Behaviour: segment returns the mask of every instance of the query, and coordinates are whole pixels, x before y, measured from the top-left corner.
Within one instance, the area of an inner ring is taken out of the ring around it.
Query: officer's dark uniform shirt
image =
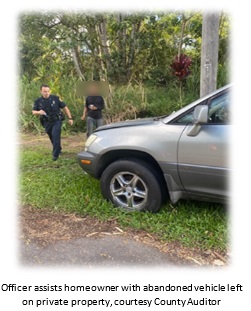
[[[104,100],[102,96],[89,96],[86,98],[86,102],[85,106],[87,107],[87,115],[92,118],[95,119],[101,119],[102,117],[102,109],[104,109]],[[97,110],[92,110],[88,107],[91,105],[93,105],[97,107]]]
[[[58,114],[61,112],[61,108],[63,108],[67,105],[65,103],[60,100],[58,96],[54,95],[50,95],[48,99],[47,99],[43,97],[42,96],[35,100],[33,107],[33,110],[39,111],[40,110],[44,110],[51,121],[55,120],[58,118]]]

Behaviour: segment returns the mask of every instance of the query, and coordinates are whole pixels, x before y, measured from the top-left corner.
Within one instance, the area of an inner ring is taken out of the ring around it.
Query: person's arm
[[[104,100],[102,96],[99,96],[96,102],[92,108],[90,109],[95,110],[100,110],[104,109]]]
[[[68,122],[70,126],[71,125],[72,126],[73,125],[73,121],[70,110],[69,109],[66,105],[63,109],[64,112],[68,118]]]
[[[34,115],[46,115],[46,112],[44,110],[40,109],[38,102],[38,101],[37,99],[34,103],[32,111],[33,116]]]
[[[83,115],[81,116],[81,120],[85,120],[85,119],[87,112],[87,107],[86,104],[83,111]]]
[[[35,115],[46,115],[46,112],[43,110],[38,110],[40,111],[36,110],[32,110],[32,114]]]
[[[81,119],[83,122],[87,114],[88,108],[87,110],[88,104],[88,97],[89,99],[88,95],[85,100],[85,104],[82,117],[81,118]]]

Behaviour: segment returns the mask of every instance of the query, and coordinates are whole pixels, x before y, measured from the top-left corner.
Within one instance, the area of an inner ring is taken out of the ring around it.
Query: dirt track
[[[67,214],[60,212],[56,212],[49,210],[41,210],[28,207],[22,207],[20,211],[20,262],[26,265],[59,265],[80,264],[89,266],[102,265],[111,265],[117,267],[127,265],[144,265],[157,266],[161,265],[170,266],[192,266],[223,265],[226,261],[220,254],[213,252],[202,252],[182,247],[177,243],[164,243],[160,241],[155,237],[143,231],[139,231],[130,229],[123,231],[114,220],[104,222],[88,216],[83,217],[73,214]]]

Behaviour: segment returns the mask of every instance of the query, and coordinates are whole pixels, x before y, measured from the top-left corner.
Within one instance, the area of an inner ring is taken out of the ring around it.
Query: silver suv
[[[176,203],[179,199],[191,199],[223,203],[228,202],[229,161],[228,157],[229,151],[230,85],[227,85],[168,116],[144,119],[139,119],[111,124],[99,127],[86,141],[85,150],[78,154],[79,165],[87,173],[100,180],[102,193],[104,197],[112,202],[117,206],[129,210],[145,210],[157,213],[165,199],[169,199],[172,203]]]

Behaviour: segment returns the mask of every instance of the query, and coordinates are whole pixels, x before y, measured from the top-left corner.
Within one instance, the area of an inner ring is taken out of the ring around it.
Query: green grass
[[[211,249],[219,251],[226,252],[228,244],[228,214],[226,210],[222,205],[197,202],[193,202],[181,201],[175,205],[167,204],[162,207],[159,213],[156,214],[135,212],[131,213],[113,207],[113,205],[105,200],[101,195],[99,182],[88,175],[84,174],[78,164],[75,155],[66,150],[62,157],[56,162],[52,162],[49,149],[41,147],[27,147],[20,150],[19,167],[19,200],[22,205],[27,205],[39,208],[48,208],[81,214],[96,217],[101,220],[115,219],[122,228],[132,228],[146,231],[150,234],[156,234],[161,240],[171,242],[178,242],[185,246],[201,249]]]

